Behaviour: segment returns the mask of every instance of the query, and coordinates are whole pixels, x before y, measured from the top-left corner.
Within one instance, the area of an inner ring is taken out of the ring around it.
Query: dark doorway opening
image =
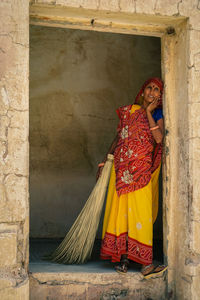
[[[153,76],[161,76],[161,53],[160,38],[88,31],[34,26],[30,26],[30,208],[31,215],[30,236],[31,240],[30,247],[31,258],[30,263],[40,262],[43,255],[56,247],[73,223],[88,197],[95,182],[95,177],[98,163],[102,160],[115,134],[118,120],[115,110],[120,106],[132,103],[138,90],[146,79]],[[154,227],[155,258],[161,260],[163,255],[162,246],[162,197],[160,197],[159,214]],[[98,261],[102,224],[101,220],[92,257],[94,261]],[[162,192],[162,177],[159,184]]]

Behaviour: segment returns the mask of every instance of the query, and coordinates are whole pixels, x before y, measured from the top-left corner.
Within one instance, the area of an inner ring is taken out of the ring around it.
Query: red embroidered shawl
[[[151,174],[159,165],[161,160],[162,148],[161,144],[155,144],[152,134],[149,128],[149,123],[144,109],[140,108],[131,114],[131,109],[132,105],[128,105],[120,108],[117,111],[120,121],[117,129],[119,137],[118,143],[114,153],[114,161],[116,176],[116,189],[119,196],[139,189],[147,185],[151,178]]]

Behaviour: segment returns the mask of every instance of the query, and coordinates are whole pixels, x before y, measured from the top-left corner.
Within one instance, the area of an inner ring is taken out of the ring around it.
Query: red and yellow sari
[[[117,111],[120,121],[118,128],[119,139],[114,154],[114,163],[112,168],[108,191],[103,227],[101,251],[100,255],[102,259],[110,259],[114,262],[119,262],[122,254],[127,254],[128,259],[132,260],[141,264],[147,265],[152,263],[153,224],[157,216],[158,208],[158,182],[161,160],[161,155],[162,149],[161,144],[155,144],[149,125],[145,110],[139,104],[135,104],[119,108]]]

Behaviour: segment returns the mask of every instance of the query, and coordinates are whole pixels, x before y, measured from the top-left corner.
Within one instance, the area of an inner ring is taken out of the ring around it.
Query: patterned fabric
[[[144,83],[137,96],[134,104],[119,108],[117,111],[120,121],[117,129],[119,140],[114,152],[114,162],[111,174],[107,197],[103,226],[102,238],[101,255],[101,259],[110,259],[114,262],[119,262],[122,254],[127,254],[127,258],[142,264],[147,265],[152,263],[153,224],[157,216],[158,208],[158,198],[159,194],[158,183],[162,151],[162,145],[155,143],[152,133],[149,128],[149,123],[145,111],[141,106],[143,99],[142,93],[147,85],[151,82],[155,83],[160,87],[161,94],[158,108],[154,111],[153,116],[156,122],[162,118],[162,105],[163,83],[159,78],[151,78]]]
[[[118,143],[114,153],[114,160],[116,175],[116,189],[119,197],[122,194],[128,193],[139,189],[145,186],[150,181],[152,172],[159,166],[162,152],[160,146],[155,146],[155,142],[152,134],[149,128],[149,124],[145,110],[138,105],[129,105],[118,109],[117,111],[120,121],[117,129],[119,137]],[[154,147],[156,151],[152,157]],[[132,108],[134,111],[132,114]]]
[[[114,166],[113,164],[109,185],[104,218],[102,235],[101,256],[100,254],[101,259],[109,259],[114,262],[119,262],[122,254],[127,254],[130,259],[142,264],[148,264],[152,263],[152,250],[153,228],[153,223],[156,219],[158,210],[158,180],[160,167],[152,174],[150,182],[146,186],[141,189],[122,195],[118,197],[115,186],[116,175]]]
[[[132,260],[141,264],[147,264],[147,265],[152,263],[152,246],[149,246],[139,242],[137,240],[133,239],[128,236],[128,233],[124,233],[117,237],[115,235],[108,233],[106,233],[104,238],[102,242],[102,247],[103,251],[101,253],[101,259],[111,259],[112,262],[119,262],[122,254],[126,254],[128,255],[128,259]]]

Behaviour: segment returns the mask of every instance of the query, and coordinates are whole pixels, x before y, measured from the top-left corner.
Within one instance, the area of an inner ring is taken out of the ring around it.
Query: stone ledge
[[[114,271],[111,264],[103,262],[90,262],[87,264],[78,266],[53,264],[54,263],[30,263],[30,300],[54,298],[58,300],[61,299],[89,299],[87,300],[98,299],[106,300],[113,299],[134,299],[141,300],[150,298],[156,300],[165,300],[165,293],[166,285],[165,274],[159,275],[153,278],[147,280],[142,276],[140,272],[135,271],[131,271],[124,275],[119,274]]]
[[[0,279],[0,296],[1,300],[22,300],[29,299],[29,282],[27,279],[24,281],[19,285],[13,285],[14,280],[9,278],[2,278],[4,279]],[[38,299],[40,299],[39,297]]]

